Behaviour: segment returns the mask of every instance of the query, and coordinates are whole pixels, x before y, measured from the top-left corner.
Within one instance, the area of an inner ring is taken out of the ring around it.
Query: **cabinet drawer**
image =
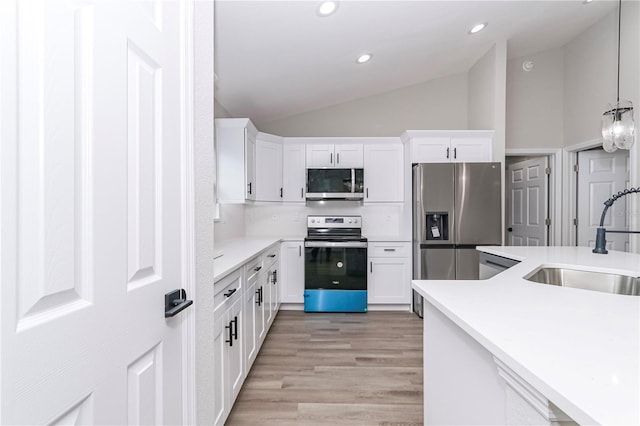
[[[276,262],[278,261],[279,255],[279,244],[273,245],[275,246],[270,247],[266,250],[265,251],[263,255],[264,262],[263,263],[264,268],[267,269]]]
[[[255,275],[261,272],[264,268],[264,256],[260,255],[248,261],[245,265],[245,276],[247,282]]]
[[[242,273],[241,269],[238,269],[233,272],[214,284],[214,316],[222,312],[236,300],[240,298],[242,287]]]
[[[410,247],[409,243],[369,243],[369,257],[410,257]]]

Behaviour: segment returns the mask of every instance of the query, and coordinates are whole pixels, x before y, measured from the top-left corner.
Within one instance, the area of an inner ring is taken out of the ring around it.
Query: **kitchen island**
[[[540,266],[552,266],[640,277],[640,255],[613,251],[606,255],[594,254],[589,247],[478,247],[479,251],[520,261],[520,263],[489,279],[478,281],[413,281],[413,288],[424,297],[425,424],[572,424],[640,424],[640,297],[614,294],[534,283],[523,278]]]

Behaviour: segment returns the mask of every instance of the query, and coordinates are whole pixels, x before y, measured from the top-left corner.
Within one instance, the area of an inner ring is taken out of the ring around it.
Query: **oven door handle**
[[[350,242],[338,242],[316,241],[305,241],[304,245],[306,249],[307,248],[352,248],[366,248],[368,244],[367,242],[354,241]]]

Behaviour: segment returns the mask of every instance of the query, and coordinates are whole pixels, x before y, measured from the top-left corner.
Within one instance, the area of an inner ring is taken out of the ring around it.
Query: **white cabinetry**
[[[411,150],[411,163],[419,163],[460,162],[488,162],[492,161],[492,147],[493,131],[408,131],[403,134],[403,138],[409,139]]]
[[[279,278],[281,285],[281,303],[300,304],[304,302],[304,251],[303,240],[298,241],[286,241],[281,244],[281,271]]]
[[[365,202],[404,202],[404,168],[403,145],[399,143],[397,144],[378,144],[364,145],[364,168]]]
[[[306,146],[306,168],[334,167],[345,168],[363,168],[363,144],[319,144],[313,143]]]
[[[256,358],[267,332],[277,313],[280,293],[277,280],[279,265],[279,244],[275,244],[253,257],[236,270],[214,283],[214,356],[215,392],[214,399],[215,425],[224,424],[249,370]]]
[[[247,200],[255,200],[256,194],[255,166],[257,130],[249,119],[215,119],[216,134],[217,168],[218,201],[222,203],[241,203]]]
[[[214,369],[216,377],[214,402],[215,424],[223,424],[230,411],[231,407],[244,379],[243,339],[242,334],[243,320],[242,289],[243,291],[241,270],[237,270],[215,284],[214,295]]]
[[[282,200],[282,139],[281,137],[259,132],[256,138],[256,201],[276,201],[278,202]]]
[[[368,304],[394,304],[407,305],[411,303],[411,244],[406,242],[370,242],[368,249],[369,261],[368,284]]]
[[[282,173],[283,189],[283,196],[282,200],[285,202],[305,202],[306,171],[305,152],[305,144],[293,143],[289,144],[285,143],[283,146],[283,169]]]

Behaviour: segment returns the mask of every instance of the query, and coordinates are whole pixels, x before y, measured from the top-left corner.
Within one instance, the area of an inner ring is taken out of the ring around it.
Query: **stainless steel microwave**
[[[306,175],[307,187],[306,200],[362,200],[364,193],[364,172],[362,168],[309,168]]]

